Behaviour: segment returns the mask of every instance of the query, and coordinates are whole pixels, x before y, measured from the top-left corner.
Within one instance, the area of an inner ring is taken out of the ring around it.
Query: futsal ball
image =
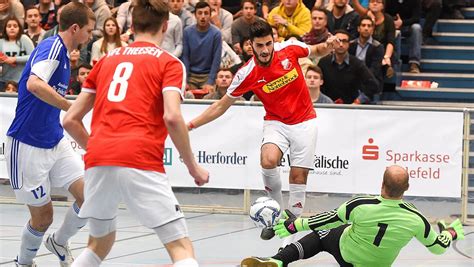
[[[260,197],[251,205],[249,215],[252,220],[257,227],[261,228],[265,228],[272,227],[276,224],[278,219],[280,215],[280,206],[277,201],[273,200],[272,198],[266,197]]]

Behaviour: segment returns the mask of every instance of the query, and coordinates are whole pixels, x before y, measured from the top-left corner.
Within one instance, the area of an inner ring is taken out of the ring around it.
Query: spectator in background
[[[421,9],[421,0],[385,0],[385,11],[394,18],[395,29],[400,30],[403,37],[408,38],[409,48],[409,71],[412,73],[420,73],[421,48],[422,42],[422,29],[420,25]],[[397,44],[397,48],[400,54],[401,50],[401,40]],[[402,38],[398,38],[399,41]]]
[[[20,1],[14,0],[0,0],[0,29],[3,29],[6,19],[7,19],[14,16],[15,17],[19,20],[22,27],[24,26],[24,8]],[[0,38],[2,37],[1,35]]]
[[[249,28],[252,23],[254,23],[256,19],[261,19],[256,16],[256,0],[242,0],[241,5],[242,16],[237,19],[233,21],[231,28],[232,38],[232,42],[234,50],[239,54],[243,53],[242,52],[242,48],[240,45],[241,39],[249,37]]]
[[[318,66],[312,65],[308,67],[306,72],[305,77],[306,84],[309,90],[311,99],[313,103],[321,103],[330,104],[334,103],[332,99],[325,95],[326,94],[321,93],[320,88],[323,84],[324,83],[322,71]]]
[[[184,0],[169,0],[168,2],[170,9],[171,12],[176,15],[180,18],[182,23],[183,29],[183,31],[186,27],[196,23],[195,19],[192,13],[186,9],[184,7]]]
[[[275,8],[271,10],[267,20],[271,26],[277,27],[279,36],[280,38],[284,39],[292,35],[298,36],[302,36],[311,30],[311,15],[309,9],[305,7],[301,0],[283,0],[281,4]]]
[[[383,88],[383,81],[384,81],[382,69],[382,62],[384,54],[384,49],[383,45],[372,37],[374,30],[375,23],[370,17],[366,16],[361,18],[359,24],[358,29],[359,37],[351,42],[349,48],[349,54],[356,56],[360,60],[367,66],[377,80],[380,87],[380,93]]]
[[[117,22],[120,29],[121,39],[123,41],[128,43],[133,41],[133,35],[131,31],[132,19],[132,14],[133,6],[131,5],[131,1],[126,1],[119,6],[117,13]]]
[[[348,0],[334,0],[334,4],[329,6],[327,9],[330,13],[327,13],[328,27],[329,32],[333,34],[338,30],[344,30],[348,32],[351,36],[350,40],[357,38],[357,26],[359,22],[359,15],[354,10],[348,3]]]
[[[105,22],[108,18],[112,16],[112,14],[105,0],[84,0],[84,4],[85,4],[90,8],[91,8],[94,13],[96,20],[95,28],[92,34],[95,39],[99,38],[103,36],[103,27]]]
[[[104,31],[103,37],[94,42],[92,46],[91,55],[91,59],[90,63],[93,67],[100,59],[110,51],[118,47],[128,46],[126,42],[121,41],[118,24],[116,19],[114,17],[110,17],[104,21],[103,27]]]
[[[266,20],[268,20],[268,16],[269,12],[275,8],[280,4],[280,0],[263,0],[262,3],[262,17]]]
[[[66,93],[66,94],[71,95],[78,95],[81,91],[82,85],[86,79],[90,72],[92,68],[92,66],[88,64],[81,64],[75,71],[77,75],[75,76],[70,75],[72,79],[75,79],[70,81],[68,89]]]
[[[26,28],[24,32],[33,42],[35,47],[36,47],[39,41],[45,33],[44,29],[40,27],[40,13],[38,8],[33,6],[34,7],[29,7],[26,11],[26,20],[27,30]]]
[[[423,44],[428,45],[434,45],[439,44],[433,36],[433,28],[437,21],[440,17],[442,9],[442,0],[422,0],[422,9],[425,15],[425,20],[422,31],[423,35]]]
[[[39,10],[41,17],[40,26],[46,31],[50,30],[51,29],[57,25],[56,12],[56,8],[53,1],[51,0],[39,0],[39,2],[37,6]]]
[[[82,64],[82,63],[80,59],[80,51],[78,49],[74,49],[70,52],[69,57],[70,63],[70,67],[72,70],[77,68],[78,66]]]
[[[190,89],[203,89],[212,92],[213,90],[217,72],[219,68],[220,64],[222,49],[222,38],[221,33],[218,28],[210,24],[211,14],[211,6],[206,2],[198,2],[195,7],[196,24],[186,28],[183,35],[183,51],[182,60],[187,70],[188,84]]]
[[[10,81],[12,80],[8,81],[7,81],[4,88],[3,88],[5,93],[18,93],[18,83],[14,81]]]
[[[168,26],[165,33],[164,38],[160,47],[177,57],[181,56],[183,49],[183,29],[181,19],[176,15],[170,12],[169,13]]]
[[[211,23],[217,27],[221,32],[222,38],[226,43],[232,44],[231,28],[233,20],[233,15],[228,11],[222,8],[221,9],[222,0],[207,0],[211,8]]]
[[[311,12],[311,17],[312,27],[311,31],[306,34],[302,37],[303,41],[307,44],[313,45],[325,42],[329,36],[329,32],[327,26],[327,11],[323,9],[319,8],[313,8]]]
[[[348,53],[350,38],[350,34],[343,30],[338,30],[335,35],[341,42],[335,47],[334,54],[328,55],[324,57],[319,61],[318,65],[322,70],[324,79],[324,83],[321,91],[332,99],[336,104],[360,104],[366,103],[364,95],[370,97],[379,92],[379,85],[376,79],[363,62]],[[363,95],[359,94],[362,90]]]
[[[57,10],[56,19],[57,24],[51,29],[45,32],[43,36],[39,39],[38,43],[45,39],[46,39],[50,37],[58,34],[58,27],[60,16],[60,14],[64,6],[64,5],[60,6],[59,6]]]
[[[242,48],[242,51],[241,58],[243,62],[244,63],[245,63],[250,59],[251,59],[253,55],[253,51],[251,42],[249,37],[242,39],[240,44]]]
[[[219,100],[220,99],[226,94],[227,90],[231,84],[234,75],[233,74],[230,69],[220,69],[218,73],[217,74],[216,83],[216,87],[215,91],[204,96],[203,99],[215,100]],[[246,100],[242,97],[241,96],[239,100],[245,101]]]
[[[24,67],[29,58],[29,56],[34,49],[34,44],[27,35],[23,34],[23,29],[18,19],[13,17],[6,20],[3,30],[2,38],[0,40],[0,45],[1,51],[0,58],[0,62],[2,66],[2,71],[0,77],[0,88],[3,88],[6,82],[10,80],[18,82],[21,76]]]
[[[221,7],[226,10],[233,14],[233,17],[238,17],[241,15],[239,14],[241,11],[241,2],[237,0],[221,0],[222,4]]]
[[[326,8],[330,5],[333,5],[333,1],[335,0],[316,0],[314,6],[314,8]]]

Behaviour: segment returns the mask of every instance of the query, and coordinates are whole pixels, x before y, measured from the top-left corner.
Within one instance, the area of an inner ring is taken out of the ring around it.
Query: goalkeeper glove
[[[461,221],[458,219],[454,220],[449,226],[446,226],[446,223],[442,220],[438,222],[438,225],[440,232],[446,231],[447,232],[451,235],[453,240],[461,240],[465,238],[464,232]]]
[[[297,232],[306,230],[304,226],[304,225],[308,225],[308,220],[306,219],[298,218],[287,209],[283,212],[283,219],[280,219],[278,223],[273,227],[275,234],[282,238],[289,236],[296,233]]]

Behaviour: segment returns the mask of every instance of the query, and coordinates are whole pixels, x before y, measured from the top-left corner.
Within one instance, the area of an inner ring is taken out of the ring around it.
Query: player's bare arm
[[[180,103],[181,105],[181,95],[176,91],[166,91],[163,93],[164,103],[164,113],[163,118],[167,128],[170,137],[180,154],[180,155],[188,169],[195,182],[198,186],[202,186],[209,181],[209,175],[208,171],[199,166],[196,162],[193,155],[190,144],[188,132],[183,118],[181,112]]]
[[[30,75],[27,82],[27,89],[34,95],[43,101],[49,104],[62,110],[67,111],[71,105],[71,103],[54,90],[50,85],[35,75]]]
[[[191,129],[199,127],[212,121],[216,119],[226,112],[225,111],[239,98],[234,98],[227,96],[229,95],[224,95],[219,101],[215,102],[210,106],[200,115],[192,120],[188,123],[188,129]]]
[[[321,57],[326,55],[332,52],[332,51],[338,42],[340,42],[338,38],[334,35],[330,35],[327,40],[326,42],[314,45],[310,45],[310,48],[311,52],[310,56],[317,57]]]
[[[89,134],[86,129],[83,123],[83,119],[86,114],[91,110],[92,110],[95,99],[95,93],[81,92],[74,103],[72,105],[67,112],[63,120],[63,127],[78,143],[82,148],[86,149],[88,140],[89,138]]]

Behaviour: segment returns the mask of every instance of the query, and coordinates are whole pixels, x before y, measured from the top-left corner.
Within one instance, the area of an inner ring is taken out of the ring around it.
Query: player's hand
[[[287,209],[283,212],[283,218],[281,218],[277,224],[273,227],[275,234],[282,238],[292,235],[299,231],[303,231],[304,230],[303,225],[303,219],[299,218],[298,218]]]
[[[214,85],[206,84],[202,86],[202,90],[207,90],[208,93],[212,93],[215,92],[215,87]]]
[[[333,49],[338,46],[341,42],[337,37],[337,36],[330,34],[329,35],[325,43],[328,48]]]
[[[451,235],[453,240],[461,240],[465,238],[464,231],[461,221],[458,218],[449,225],[450,226],[446,226],[446,223],[442,220],[438,222],[438,225],[440,232],[446,231],[450,233]]]
[[[210,178],[209,172],[205,169],[198,165],[197,165],[195,169],[192,172],[190,169],[190,173],[191,175],[194,179],[195,184],[198,186],[202,186],[207,183],[209,182],[209,178]]]

